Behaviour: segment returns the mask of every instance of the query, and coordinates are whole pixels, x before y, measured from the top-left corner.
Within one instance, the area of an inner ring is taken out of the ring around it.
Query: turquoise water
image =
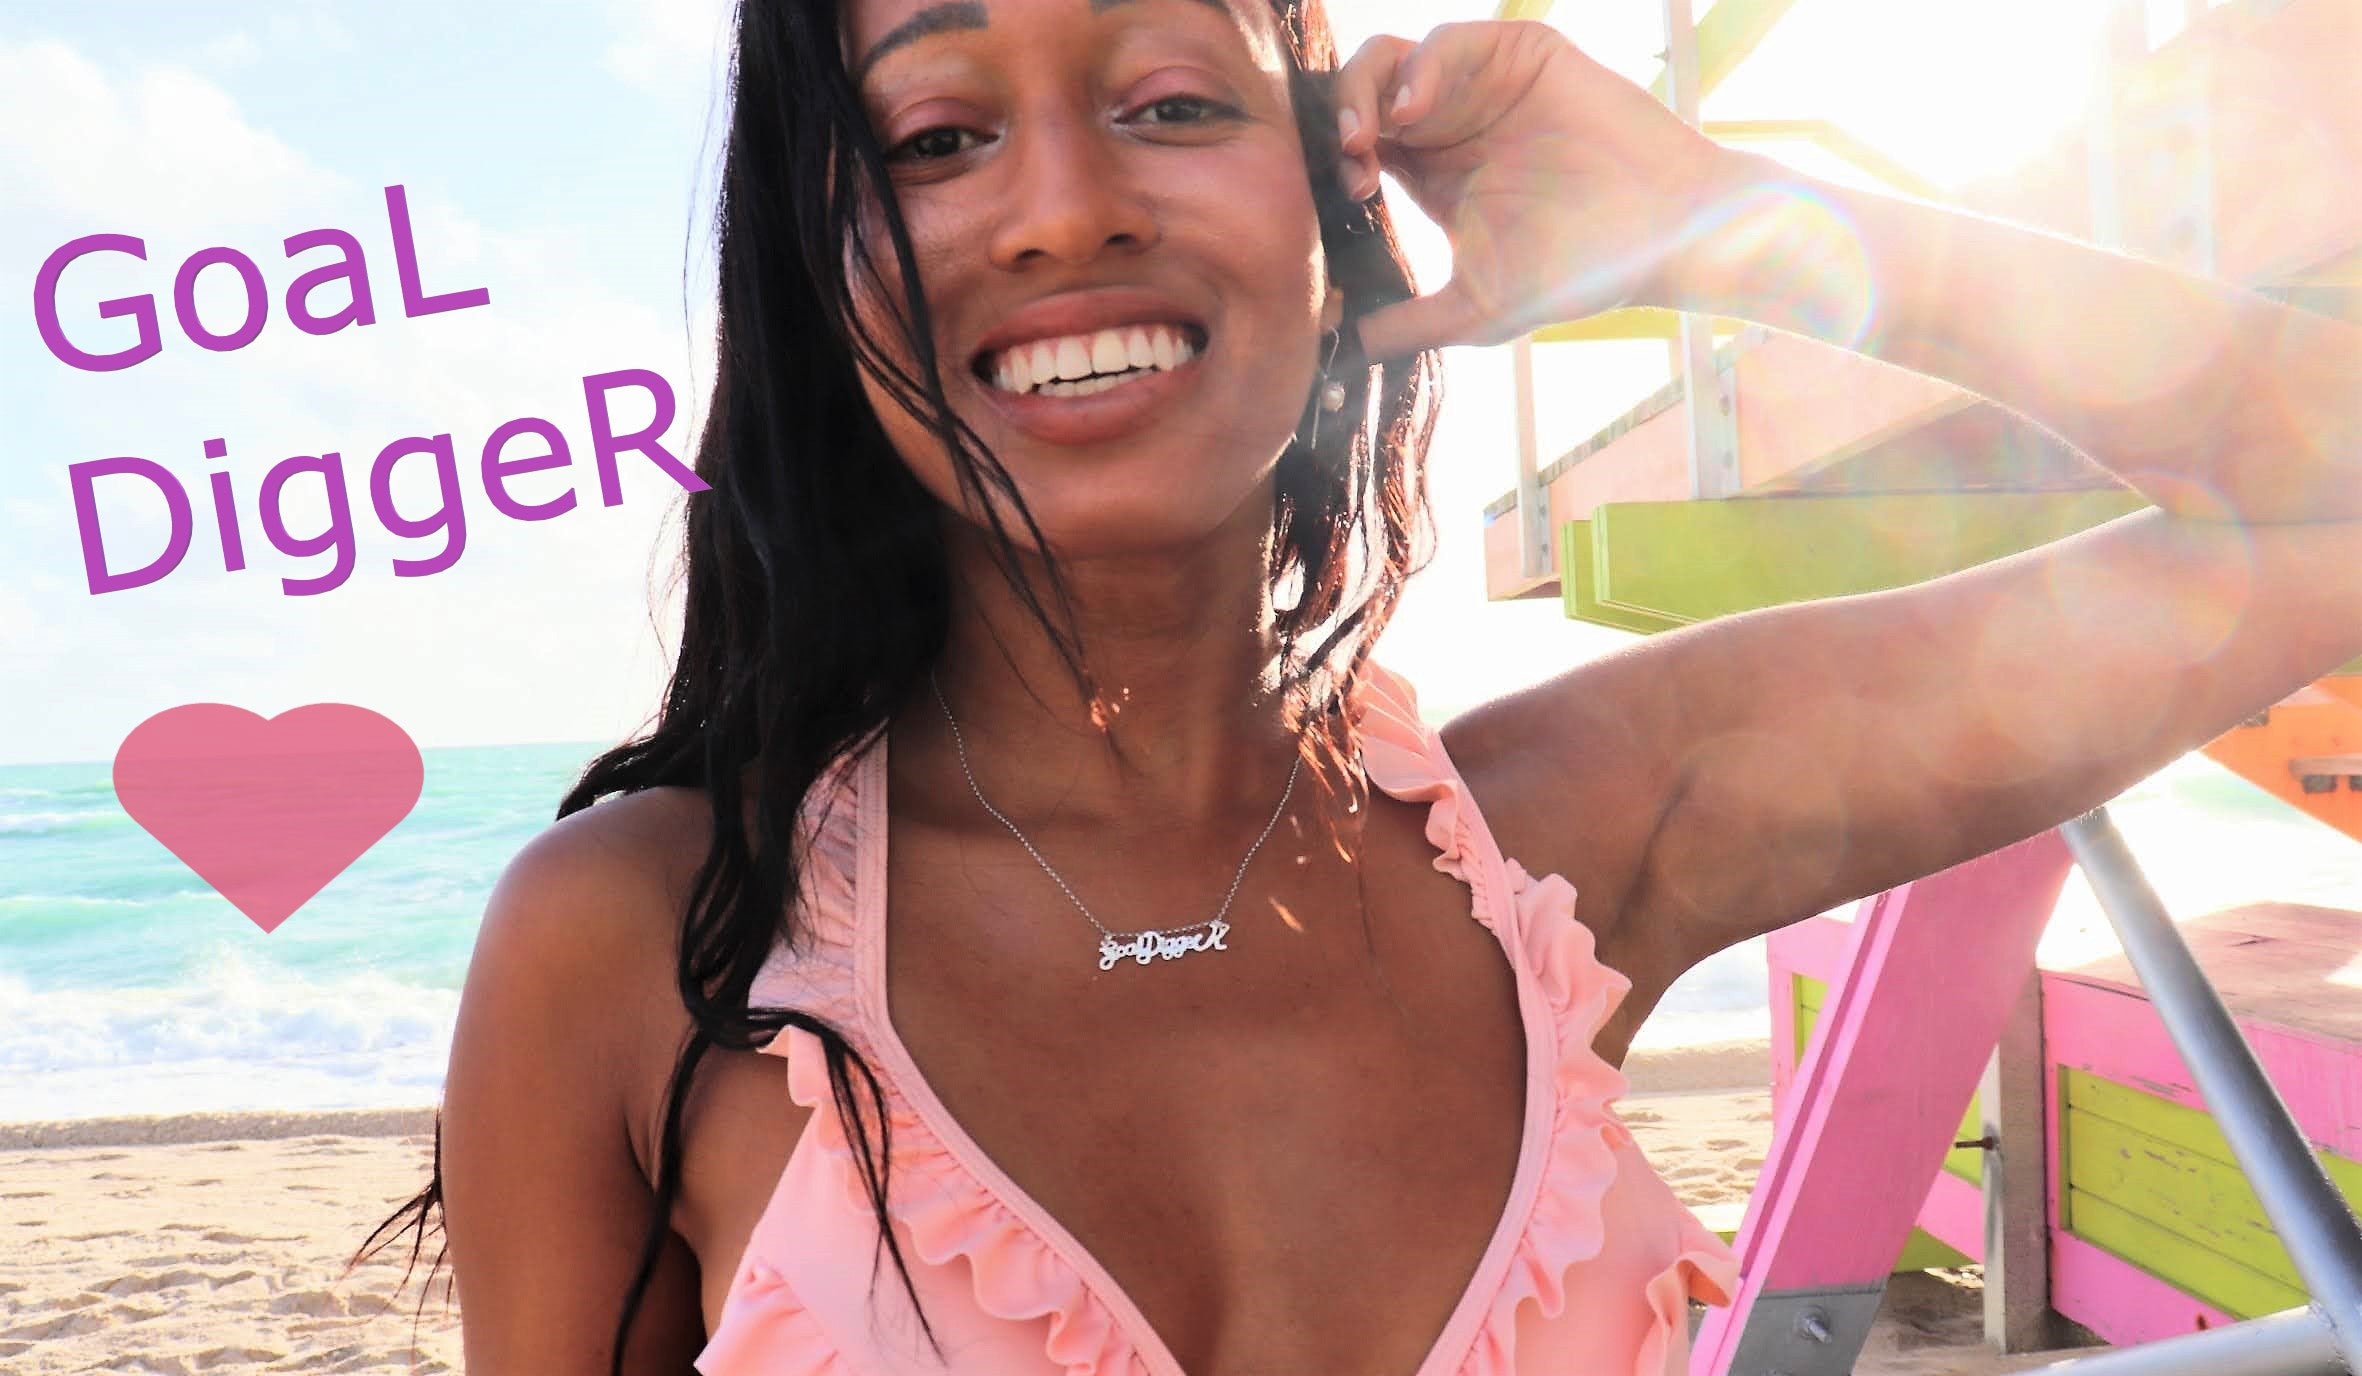
[[[0,767],[0,1120],[257,1108],[371,1107],[431,1103],[439,1093],[458,996],[483,902],[504,864],[544,826],[593,746],[531,746],[427,750],[424,797],[400,826],[274,933],[263,934],[120,811],[104,763]],[[2362,909],[2362,848],[2193,755],[2133,789],[2111,811],[2170,908],[2183,917],[2262,898]],[[1641,1033],[1642,1046],[1762,1035],[1768,1024],[1762,943],[1754,941],[1708,960],[1676,986]],[[2109,943],[2090,892],[2073,879],[2051,926],[2045,953],[2077,957]]]
[[[423,797],[401,824],[273,933],[263,933],[132,821],[116,803],[106,763],[0,767],[0,1120],[242,1108],[359,1107],[428,1103],[438,1095],[459,993],[483,903],[506,860],[545,825],[593,746],[536,745],[426,750]]]

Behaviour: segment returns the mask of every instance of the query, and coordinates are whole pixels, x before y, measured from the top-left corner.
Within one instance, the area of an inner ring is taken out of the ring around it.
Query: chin
[[[1068,472],[1046,481],[1014,473],[1052,553],[1064,561],[1140,558],[1189,559],[1210,556],[1227,560],[1253,557],[1268,533],[1273,500],[1269,464],[1259,472],[1242,472],[1226,483],[1198,473],[1193,481],[1177,482],[1171,469],[1163,469],[1150,480],[1126,481],[1113,474],[1090,475]],[[1032,544],[1011,519],[1011,528],[1021,547]]]

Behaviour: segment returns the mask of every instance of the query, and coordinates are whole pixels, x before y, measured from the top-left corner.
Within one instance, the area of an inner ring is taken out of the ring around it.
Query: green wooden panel
[[[1600,605],[1596,596],[1596,555],[1592,543],[1592,522],[1578,520],[1562,523],[1559,529],[1559,563],[1563,609],[1568,618],[1640,634],[1650,634],[1674,628],[1683,623],[1660,617],[1633,614]]]
[[[2174,1233],[2102,1199],[2070,1190],[2067,1202],[2074,1235],[2216,1307],[2240,1317],[2255,1317],[2307,1304],[2305,1293],[2239,1266]]]
[[[2210,1259],[2218,1258],[2295,1288],[2302,1283],[2253,1192],[2238,1169],[2110,1121],[2069,1110],[2063,1164],[2071,1188],[2113,1204],[2202,1248]],[[2180,1288],[2196,1291],[2195,1277],[2168,1276]]]
[[[2301,1301],[2301,1281],[2213,1118],[2205,1113],[2079,1070],[2061,1068],[2062,1155],[2068,1193],[2068,1228],[2181,1289],[2246,1318]],[[2321,1150],[2318,1157],[2349,1202],[2362,1209],[2362,1165]],[[2126,1242],[2117,1214],[2140,1220],[2140,1236]]]
[[[1974,1260],[1922,1229],[1915,1227],[1893,1270],[1899,1273],[1942,1268],[1959,1268],[1975,1264]]]
[[[2226,1165],[2236,1166],[2236,1159],[2220,1129],[2209,1114],[2081,1070],[2061,1066],[2061,1092],[2067,1108],[2119,1123],[2149,1136]],[[2317,1155],[2333,1182],[2351,1203],[2362,1209],[2362,1164],[2321,1148],[2315,1143]]]
[[[2146,503],[2128,490],[2108,489],[2041,493],[1901,493],[1606,504],[1594,510],[1583,542],[1590,550],[1589,586],[1579,594],[1575,616],[1630,629],[1651,622],[1684,624],[1768,606],[1906,586],[2037,546],[2139,509]]]
[[[1681,313],[1669,309],[1650,307],[1631,307],[1610,310],[1574,320],[1546,325],[1534,331],[1530,338],[1536,343],[1574,343],[1642,339],[1679,339]],[[1746,330],[1750,322],[1736,318],[1714,317],[1713,333],[1722,340]]]
[[[1794,976],[1795,1018],[1795,1058],[1800,1065],[1826,998],[1826,982],[1799,974]],[[1985,1153],[1978,1147],[1952,1149],[1944,1158],[1944,1170],[1981,1188]],[[1980,1139],[1983,1135],[1981,1097],[1973,1094],[1954,1140],[1965,1141]],[[1961,1262],[1928,1262],[1920,1266],[1897,1269],[1925,1269],[1930,1266],[1965,1264]],[[1943,1245],[1929,1235],[1926,1240],[1938,1247]]]
[[[1826,999],[1827,987],[1826,981],[1799,974],[1793,977],[1795,1001],[1794,1008],[1794,1046],[1793,1053],[1796,1064],[1801,1065],[1809,1040],[1811,1029],[1816,1022]]]

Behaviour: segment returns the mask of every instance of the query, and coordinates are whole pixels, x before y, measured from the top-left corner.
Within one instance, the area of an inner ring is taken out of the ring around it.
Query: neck
[[[1295,756],[1295,739],[1278,689],[1278,651],[1266,574],[1269,552],[1262,539],[1209,541],[1203,550],[1063,561],[1089,684],[1082,684],[969,530],[953,537],[954,603],[949,641],[935,680],[959,727],[975,780],[1011,818],[1099,828],[1225,826],[1245,813],[1270,814]],[[920,751],[934,775],[965,789],[948,725],[933,692],[921,692],[894,723],[898,756]]]

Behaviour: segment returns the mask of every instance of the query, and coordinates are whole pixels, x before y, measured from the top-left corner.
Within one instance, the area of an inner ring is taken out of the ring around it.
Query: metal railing
[[[2362,1228],[2304,1138],[2293,1116],[2102,808],[2060,828],[2155,1008],[2313,1302],[2306,1307],[2213,1330],[2040,1367],[2077,1376],[2355,1376],[2362,1371]]]

